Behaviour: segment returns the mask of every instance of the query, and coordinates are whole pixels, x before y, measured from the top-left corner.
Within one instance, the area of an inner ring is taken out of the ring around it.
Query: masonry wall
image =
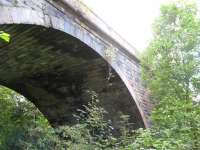
[[[140,73],[140,66],[138,57],[133,49],[127,49],[127,46],[123,46],[123,42],[117,42],[114,38],[109,36],[109,30],[105,32],[101,27],[95,26],[94,20],[88,20],[87,13],[87,9],[82,5],[75,2],[76,5],[70,5],[73,4],[73,0],[69,1],[59,1],[59,2],[48,0],[8,0],[0,0],[0,7],[1,11],[0,18],[0,24],[33,24],[56,29],[66,33],[78,39],[84,43],[103,57],[112,67],[117,73],[120,77],[128,89],[132,97],[135,102],[142,117],[145,125],[147,127],[151,125],[149,119],[149,117],[152,106],[148,99],[148,93],[143,86]],[[76,6],[74,10],[72,6]],[[82,9],[85,11],[80,11]]]

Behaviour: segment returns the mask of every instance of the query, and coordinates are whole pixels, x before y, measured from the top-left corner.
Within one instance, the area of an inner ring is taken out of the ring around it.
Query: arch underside
[[[0,29],[11,34],[11,42],[7,44],[0,43],[0,84],[4,85],[19,92],[36,105],[39,109],[47,118],[52,125],[70,124],[74,122],[72,115],[76,112],[76,109],[87,103],[89,99],[87,93],[88,90],[94,91],[99,95],[100,103],[108,113],[106,117],[113,121],[114,127],[118,127],[120,114],[130,115],[130,120],[133,124],[133,128],[143,127],[144,125],[141,116],[133,99],[123,82],[114,70],[112,70],[112,75],[110,75],[109,66],[107,62],[91,48],[77,39],[63,32],[50,28],[33,25],[21,25],[11,24],[9,25],[0,25]]]

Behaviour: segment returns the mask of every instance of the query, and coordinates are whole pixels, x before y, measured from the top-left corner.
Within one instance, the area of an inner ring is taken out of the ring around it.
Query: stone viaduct
[[[137,51],[89,9],[78,0],[0,0],[0,30],[7,32],[11,35],[11,42],[7,44],[0,42],[0,84],[10,88],[18,92],[34,103],[49,121],[53,125],[61,125],[67,123],[73,123],[72,114],[76,112],[76,109],[87,103],[89,98],[88,97],[87,90],[92,90],[98,93],[101,105],[105,108],[108,113],[106,117],[112,120],[117,129],[119,122],[119,116],[122,114],[128,114],[132,123],[134,128],[143,127],[150,127],[149,117],[152,105],[148,100],[148,93],[144,88],[141,80],[139,55]]]

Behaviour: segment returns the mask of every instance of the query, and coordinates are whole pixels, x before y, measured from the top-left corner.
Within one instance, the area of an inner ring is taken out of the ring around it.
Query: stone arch
[[[131,89],[131,87],[123,73],[113,62],[114,61],[108,59],[105,53],[107,48],[108,49],[112,46],[99,39],[95,39],[95,35],[91,34],[86,30],[82,30],[75,24],[66,19],[63,19],[25,8],[0,7],[1,8],[0,21],[0,26],[2,30],[6,30],[9,28],[8,32],[16,29],[19,31],[15,32],[20,34],[20,29],[22,32],[22,36],[24,36],[24,32],[28,34],[29,33],[38,33],[35,31],[41,31],[40,35],[45,32],[46,34],[43,38],[43,43],[45,38],[45,37],[52,35],[58,34],[62,37],[68,36],[72,39],[79,43],[79,47],[74,47],[68,43],[69,49],[72,49],[70,56],[86,60],[91,59],[100,59],[100,65],[97,60],[97,62],[93,63],[93,67],[101,66],[100,74],[103,72],[102,78],[103,76],[105,79],[105,73],[109,72],[106,68],[108,64],[105,60],[107,60],[112,67],[114,73],[113,83],[122,87],[117,87],[114,89],[117,94],[120,90],[126,93],[126,102],[121,102],[118,96],[118,101],[121,104],[113,110],[111,116],[114,117],[114,122],[117,124],[117,117],[115,117],[116,109],[120,109],[120,107],[124,105],[125,113],[131,114],[133,120],[137,117],[138,126],[136,127],[146,126],[144,115],[137,101],[137,99],[134,93]],[[44,110],[45,106],[39,106],[35,102],[43,97],[33,97],[39,93],[46,95],[45,92],[50,92],[51,90],[44,91],[44,88],[37,88],[33,83],[27,84],[29,82],[23,80],[25,76],[22,76],[16,80],[20,79],[24,82],[13,82],[13,79],[8,82],[4,79],[0,80],[1,84],[2,84],[17,91],[26,97],[35,100],[33,102],[44,114],[50,121],[53,125],[56,122],[62,124],[62,120],[67,120],[68,122],[71,118],[69,116],[65,116],[60,120],[50,119],[55,118],[56,114],[50,114],[51,110],[46,111]],[[75,76],[73,73],[69,73],[69,70],[65,70],[68,74],[62,74],[61,80],[67,77],[72,80],[66,80],[70,86],[72,93],[81,90],[76,88],[76,84],[78,85],[84,82],[84,78],[82,81],[78,80],[79,76]],[[54,72],[53,74],[47,71],[40,71],[38,79],[39,78],[43,80],[37,79],[37,75],[30,77],[29,81],[36,79],[39,82],[35,84],[44,84],[44,87],[49,85],[41,82],[47,80],[45,81],[49,82],[49,78],[55,79],[57,77]],[[60,46],[61,52],[66,45],[55,43],[54,42],[53,46]],[[58,98],[57,94],[52,95],[48,95],[48,99],[56,99],[52,97]],[[87,76],[89,81],[88,72],[92,73],[93,68],[85,74],[78,74],[81,76]],[[110,109],[116,103],[113,101],[115,103],[110,103],[107,109]],[[70,89],[64,87],[58,90],[65,91]],[[79,97],[75,104],[81,104]],[[5,45],[5,47],[1,48],[5,50],[10,45]],[[77,49],[80,47],[85,50],[84,52]],[[102,87],[101,91],[106,91],[106,88]],[[6,71],[5,74],[1,74],[0,76],[6,77]],[[57,112],[58,116],[62,116],[61,114],[66,112],[61,113]],[[110,83],[109,82],[104,85],[109,87]],[[41,44],[37,49],[42,47],[44,45]],[[37,91],[36,93],[32,93],[29,91]],[[123,94],[121,94],[121,98],[125,98]],[[16,72],[9,72],[11,75]],[[37,38],[41,38],[42,36],[36,36]],[[94,80],[90,82],[94,85]],[[51,105],[55,106],[54,101]],[[60,104],[60,106],[65,106],[64,104]],[[27,40],[31,40],[31,39],[27,37]],[[91,62],[87,62],[87,63],[91,65]],[[102,103],[106,104],[106,100]],[[51,46],[46,49],[51,49]],[[62,108],[57,108],[58,111]],[[81,70],[85,68],[80,67]],[[6,68],[1,68],[0,70],[2,70]],[[27,69],[28,73],[31,71]],[[69,108],[68,112],[72,110]],[[55,116],[49,118],[49,116]],[[118,91],[115,89],[119,88]],[[41,41],[36,41],[39,43]],[[135,101],[131,98],[133,97]],[[103,84],[107,81],[104,81]],[[60,56],[56,56],[60,58]],[[72,77],[76,79],[70,78]]]

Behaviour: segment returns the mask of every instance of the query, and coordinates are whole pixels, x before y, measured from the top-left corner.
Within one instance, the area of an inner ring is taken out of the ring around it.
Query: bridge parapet
[[[121,36],[116,32],[114,31],[112,27],[111,27],[97,15],[89,8],[83,3],[82,4],[81,0],[61,0],[60,2],[67,5],[77,13],[82,19],[81,18],[82,22],[84,19],[84,23],[87,23],[87,26],[90,26],[90,29],[93,29],[100,34],[101,37],[105,37],[103,38],[108,40],[106,41],[111,41],[109,42],[114,44],[112,45],[118,46],[119,49],[122,49],[127,51],[138,59],[139,59],[139,53],[136,49],[135,47],[134,47]]]

